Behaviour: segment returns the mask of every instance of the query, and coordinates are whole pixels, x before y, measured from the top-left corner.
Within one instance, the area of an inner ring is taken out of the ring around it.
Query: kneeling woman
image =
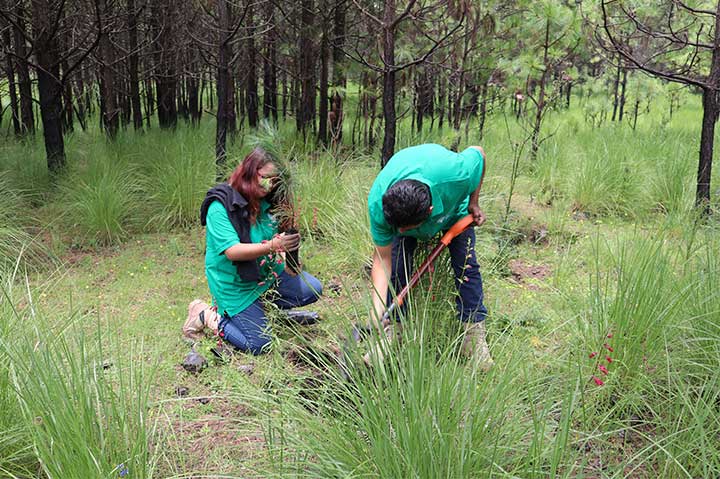
[[[282,253],[296,249],[300,240],[299,234],[278,233],[278,225],[272,214],[276,206],[274,197],[281,180],[279,169],[270,155],[260,148],[255,148],[232,173],[228,181],[209,190],[201,208],[201,223],[206,226],[206,251],[205,262],[207,281],[219,315],[218,334],[238,349],[257,355],[267,351],[271,338],[268,323],[260,296],[273,287],[276,293],[274,301],[279,308],[287,309],[312,303],[318,299],[322,291],[321,282],[306,272],[296,274],[288,269]]]

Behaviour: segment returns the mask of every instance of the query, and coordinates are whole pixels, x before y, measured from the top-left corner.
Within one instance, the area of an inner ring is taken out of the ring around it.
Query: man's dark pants
[[[484,321],[488,312],[483,303],[483,283],[475,252],[475,246],[476,238],[474,228],[469,228],[452,240],[448,247],[455,278],[455,283],[459,293],[456,300],[459,321],[470,323]],[[413,259],[417,244],[417,239],[409,236],[397,236],[393,242],[392,247],[392,264],[391,283],[396,294],[406,285],[413,272]],[[392,291],[388,290],[388,305],[392,300]]]

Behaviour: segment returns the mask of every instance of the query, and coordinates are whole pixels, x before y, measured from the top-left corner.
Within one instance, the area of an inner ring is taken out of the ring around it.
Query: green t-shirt
[[[400,235],[398,229],[391,226],[385,221],[382,208],[382,197],[389,187],[400,180],[413,179],[428,185],[431,192],[433,208],[429,218],[418,227],[401,234],[424,240],[430,239],[439,232],[447,229],[466,214],[470,195],[478,187],[484,167],[484,159],[480,151],[474,148],[468,148],[458,154],[437,144],[424,144],[401,150],[393,155],[374,181],[369,194],[368,201],[371,235],[376,246],[388,246],[395,236]]]
[[[279,255],[264,256],[257,258],[260,274],[259,282],[243,281],[238,274],[236,266],[225,256],[224,251],[240,242],[239,238],[229,219],[227,212],[221,202],[215,200],[209,207],[207,215],[205,269],[209,288],[220,313],[226,312],[232,316],[244,310],[271,286],[284,268]],[[250,242],[257,243],[271,239],[277,231],[276,221],[268,212],[270,206],[264,199],[260,204],[260,211],[255,224],[250,227]]]

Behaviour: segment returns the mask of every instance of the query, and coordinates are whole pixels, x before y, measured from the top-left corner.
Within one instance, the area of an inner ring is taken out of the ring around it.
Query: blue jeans
[[[224,339],[239,350],[257,355],[267,352],[271,339],[271,333],[261,300],[258,299],[245,309],[231,317],[225,313],[219,323],[219,331]],[[293,276],[283,271],[274,287],[278,297],[273,301],[280,309],[288,309],[313,303],[322,295],[322,286],[318,279],[306,272]]]
[[[481,322],[487,317],[487,310],[483,303],[484,296],[482,279],[475,252],[476,235],[473,228],[469,228],[451,241],[448,247],[455,278],[455,284],[458,289],[456,304],[459,320],[465,322]],[[391,283],[396,294],[406,285],[413,270],[413,258],[417,243],[417,238],[405,236],[397,236],[393,242],[392,249],[392,262]],[[393,299],[391,290],[389,290],[387,300],[389,305]],[[399,309],[404,310],[406,303]]]

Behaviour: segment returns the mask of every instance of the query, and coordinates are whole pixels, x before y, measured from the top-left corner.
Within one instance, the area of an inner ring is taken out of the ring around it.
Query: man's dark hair
[[[427,185],[417,180],[408,179],[399,181],[387,189],[382,198],[383,213],[385,219],[388,224],[396,228],[406,227],[419,224],[426,220],[430,214],[429,210],[432,204],[431,192]]]

